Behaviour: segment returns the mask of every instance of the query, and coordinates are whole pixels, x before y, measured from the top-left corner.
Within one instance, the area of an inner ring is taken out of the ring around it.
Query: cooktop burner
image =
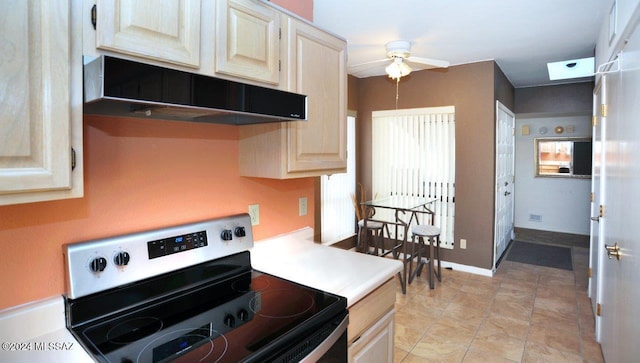
[[[250,309],[256,314],[262,317],[269,318],[291,318],[304,314],[313,308],[315,302],[313,296],[307,293],[288,289],[265,290],[250,301]],[[280,300],[280,303],[264,303],[271,300],[276,301]]]

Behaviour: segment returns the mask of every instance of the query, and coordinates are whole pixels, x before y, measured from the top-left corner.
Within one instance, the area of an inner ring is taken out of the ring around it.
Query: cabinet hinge
[[[283,29],[279,28],[279,33],[278,36],[280,40],[282,37],[282,30]]]
[[[600,205],[599,208],[599,217],[602,218],[604,217],[605,213],[605,207],[602,205]]]
[[[608,113],[608,105],[606,104],[602,104],[601,107],[601,114],[603,117],[607,117]]]
[[[96,30],[97,22],[97,6],[94,4],[91,9],[91,23],[93,26],[94,30]]]
[[[74,149],[72,147],[71,149],[71,170],[73,171],[75,169],[76,165],[76,153]]]
[[[601,305],[602,304],[598,303],[596,305],[596,316],[601,316],[602,308],[601,309]]]
[[[588,277],[591,278],[592,276],[592,268],[589,268],[588,271]]]
[[[594,202],[595,198],[595,194],[596,193],[592,192],[590,194],[590,202]]]
[[[592,126],[597,126],[598,124],[598,120],[597,116],[593,115],[595,116],[592,116]]]
[[[278,63],[278,69],[280,73],[281,71],[281,67],[282,69],[281,64],[281,60],[279,60]]]

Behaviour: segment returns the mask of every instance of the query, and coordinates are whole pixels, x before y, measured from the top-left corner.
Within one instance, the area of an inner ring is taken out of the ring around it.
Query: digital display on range
[[[148,248],[149,259],[152,259],[185,251],[193,249],[207,246],[207,238],[206,231],[196,232],[147,242]]]
[[[198,329],[194,330],[154,348],[153,349],[153,362],[158,362],[162,361],[166,358],[177,354],[199,345],[210,340],[211,334],[211,324],[208,324]]]

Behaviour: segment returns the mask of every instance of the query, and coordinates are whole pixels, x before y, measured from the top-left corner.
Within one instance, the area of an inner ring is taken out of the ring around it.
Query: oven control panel
[[[148,252],[149,259],[157,258],[176,253],[188,251],[197,248],[207,247],[207,235],[206,231],[199,231],[195,232],[147,242]]]
[[[67,298],[76,298],[134,282],[140,280],[248,250],[254,245],[250,218],[248,214],[241,214],[222,218],[102,239],[65,245],[64,250],[67,273]]]

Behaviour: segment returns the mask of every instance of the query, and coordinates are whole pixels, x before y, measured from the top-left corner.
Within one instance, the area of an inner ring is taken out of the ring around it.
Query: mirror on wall
[[[535,158],[535,177],[591,178],[592,172],[592,140],[589,138],[569,138],[553,137],[551,138],[537,138],[534,140]]]

